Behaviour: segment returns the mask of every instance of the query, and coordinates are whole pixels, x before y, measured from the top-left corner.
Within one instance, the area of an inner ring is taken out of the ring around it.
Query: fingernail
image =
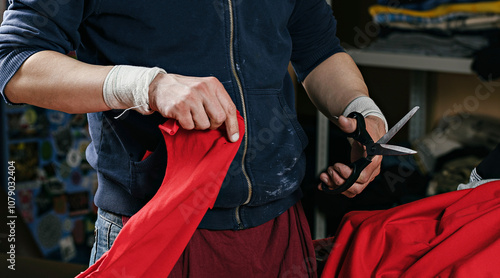
[[[232,142],[237,142],[239,138],[239,133],[236,133],[232,135],[230,139],[231,139]]]

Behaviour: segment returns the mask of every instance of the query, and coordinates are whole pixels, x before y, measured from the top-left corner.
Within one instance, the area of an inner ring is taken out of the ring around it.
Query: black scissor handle
[[[357,123],[356,130],[351,133],[345,135],[348,137],[350,137],[362,144],[366,146],[367,145],[373,144],[373,140],[367,131],[366,128],[365,120],[362,114],[358,112],[352,112],[346,117],[356,119]]]
[[[340,194],[345,191],[349,189],[356,181],[359,177],[362,171],[371,163],[371,159],[363,157],[350,164],[349,167],[353,170],[350,176],[345,180],[344,184],[341,185],[333,189],[329,188],[325,183],[321,183],[322,190],[327,193],[333,195]],[[357,112],[352,112],[346,117],[356,119],[357,123],[356,130],[351,133],[345,135],[348,137],[350,137],[367,147],[371,148],[374,144],[372,139],[366,129],[365,119],[361,113]]]
[[[351,174],[345,181],[343,184],[333,189],[329,188],[327,185],[322,182],[321,185],[323,191],[328,194],[335,195],[340,194],[345,191],[349,189],[356,181],[359,177],[361,173],[371,162],[372,161],[364,157],[357,160],[349,165],[352,170],[353,170]]]

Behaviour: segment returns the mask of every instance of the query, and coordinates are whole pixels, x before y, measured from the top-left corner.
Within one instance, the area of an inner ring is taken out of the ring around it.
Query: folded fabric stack
[[[370,45],[370,49],[382,51],[403,52],[443,56],[466,57],[472,57],[480,50],[496,45],[500,32],[500,1],[482,0],[478,1],[464,0],[401,0],[397,1],[391,0],[378,0],[376,5],[370,6],[369,11],[373,19],[381,28],[379,39]]]

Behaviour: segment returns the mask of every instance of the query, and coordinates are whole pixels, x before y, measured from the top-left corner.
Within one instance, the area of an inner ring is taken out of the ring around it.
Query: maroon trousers
[[[219,278],[230,277],[252,278],[259,277],[316,277],[316,259],[309,228],[302,206],[298,203],[280,216],[258,227],[236,231],[229,230],[217,231],[202,229],[197,229],[169,276],[170,278],[201,277],[215,277]]]

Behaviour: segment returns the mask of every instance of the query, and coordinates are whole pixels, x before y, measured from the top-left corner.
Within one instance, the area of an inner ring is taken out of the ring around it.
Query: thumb
[[[356,119],[352,118],[348,118],[342,115],[338,117],[338,125],[341,130],[346,133],[351,133],[355,131],[356,129],[357,123]]]

